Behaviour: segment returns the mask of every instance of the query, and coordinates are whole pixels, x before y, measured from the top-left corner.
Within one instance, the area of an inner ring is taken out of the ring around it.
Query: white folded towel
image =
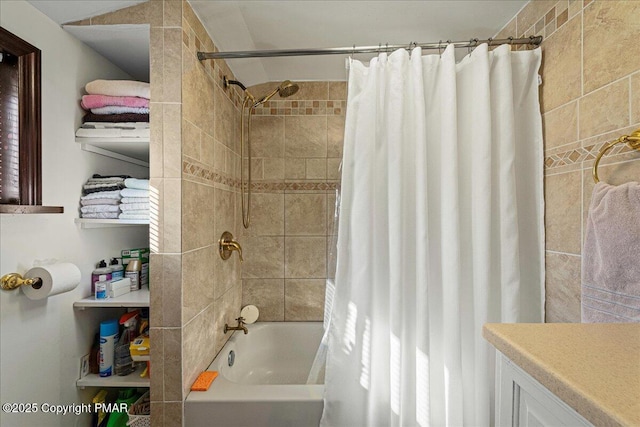
[[[122,196],[121,197],[120,191],[122,190],[111,190],[113,191],[94,192],[81,197],[81,200],[85,200],[100,199],[100,198],[120,200]]]
[[[126,188],[120,191],[120,195],[123,197],[143,197],[148,198],[149,196],[149,190],[127,188]]]
[[[125,204],[138,203],[149,203],[149,198],[147,197],[126,197],[121,199],[121,203]]]
[[[640,322],[640,265],[637,260],[640,249],[640,183],[632,182],[617,186],[599,182],[594,188],[587,221],[582,259],[582,322],[588,323],[605,322]]]
[[[145,82],[126,80],[106,80],[98,79],[86,84],[85,89],[88,94],[115,96],[132,96],[150,99],[150,84]]]
[[[108,106],[104,107],[94,108],[90,111],[94,114],[100,115],[115,114],[124,114],[128,113],[139,114],[149,114],[149,108],[145,107],[137,107],[115,106]]]
[[[116,212],[116,213],[120,211],[120,206],[118,205],[91,205],[89,206],[84,206],[80,209],[82,213],[89,213],[110,212]]]
[[[99,205],[117,205],[120,203],[117,199],[113,199],[104,198],[100,199],[95,199],[81,200],[80,202],[82,206]]]
[[[118,218],[123,219],[133,219],[148,220],[149,218],[149,212],[147,211],[130,211],[132,212],[128,212],[119,214]],[[144,212],[142,213],[131,213],[133,212]]]
[[[149,190],[149,180],[147,179],[127,178],[124,182],[125,187],[135,189]]]
[[[97,129],[79,128],[76,132],[76,137],[89,138],[150,138],[150,129],[136,129],[135,128],[129,129],[120,129],[116,128],[108,129]]]
[[[125,203],[119,205],[121,210],[124,212],[129,211],[144,210],[148,211],[149,209],[149,203]]]
[[[119,214],[116,212],[101,212],[97,213],[89,213],[81,214],[82,218],[93,219],[117,219]]]
[[[150,127],[149,122],[90,122],[86,122],[81,125],[81,128],[86,129],[149,129]]]

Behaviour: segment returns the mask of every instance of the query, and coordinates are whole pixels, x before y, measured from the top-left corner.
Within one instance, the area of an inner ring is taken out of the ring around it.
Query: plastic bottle
[[[133,259],[129,261],[125,270],[125,277],[131,278],[131,291],[136,291],[140,289],[140,279],[141,263],[139,259]]]
[[[135,371],[134,361],[131,357],[129,348],[130,342],[137,336],[137,325],[140,312],[137,310],[135,311],[126,313],[120,318],[119,322],[124,328],[119,340],[115,348],[115,357],[114,362],[115,370],[115,374],[119,376],[125,376]]]
[[[124,267],[119,263],[117,258],[111,258],[109,268],[113,269],[111,275],[112,273],[111,281],[116,281],[121,279],[124,278]]]
[[[95,296],[95,283],[99,281],[112,281],[112,269],[108,267],[105,261],[101,260],[98,265],[96,269],[92,271],[91,282],[91,291]]]
[[[100,343],[99,366],[99,373],[100,377],[107,377],[112,375],[114,370],[114,362],[115,344],[118,340],[118,319],[113,319],[106,321],[100,323]]]

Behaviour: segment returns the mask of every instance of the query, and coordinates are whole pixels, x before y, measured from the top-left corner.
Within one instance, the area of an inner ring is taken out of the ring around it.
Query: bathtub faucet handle
[[[240,317],[235,319],[238,323],[238,325],[234,327],[230,327],[229,325],[225,323],[224,330],[225,335],[228,331],[238,330],[243,330],[244,334],[248,334],[248,330],[246,326],[244,326],[244,320],[246,320],[242,317]]]

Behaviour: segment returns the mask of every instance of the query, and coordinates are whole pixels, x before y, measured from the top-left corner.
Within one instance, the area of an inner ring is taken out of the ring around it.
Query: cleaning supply
[[[129,261],[125,270],[125,277],[130,278],[131,280],[131,288],[130,286],[131,291],[136,291],[140,289],[140,276],[141,264],[140,260],[133,259]]]
[[[112,277],[112,269],[108,267],[105,261],[101,260],[98,264],[97,268],[92,271],[91,282],[91,291],[95,296],[95,283],[99,281],[111,281]]]
[[[119,376],[125,376],[130,374],[135,371],[135,366],[129,350],[129,346],[137,334],[137,322],[139,314],[139,310],[137,310],[124,314],[119,321],[120,325],[123,325],[124,329],[115,348],[115,357],[114,362],[115,370],[115,374]]]
[[[215,379],[218,375],[218,371],[204,371],[198,376],[191,387],[191,391],[204,391],[208,390],[211,384]]]
[[[128,414],[128,410],[131,406],[134,403],[138,400],[139,396],[135,389],[126,389],[120,390],[117,400],[115,402],[116,407],[120,407],[121,404],[126,403],[127,405],[127,412],[121,412],[117,411],[111,412],[107,423],[105,427],[126,427],[129,420]]]
[[[130,352],[131,356],[134,361],[148,361],[150,352],[150,341],[148,335],[141,335],[134,339],[131,343],[129,347]]]
[[[114,281],[120,280],[124,278],[124,267],[118,262],[118,258],[111,258],[110,264],[109,266],[112,270],[112,276],[111,280]]]
[[[140,285],[149,285],[149,264],[150,248],[135,248],[133,249],[127,249],[121,251],[122,264],[126,267],[132,259],[137,259],[141,262],[140,275]]]
[[[127,277],[120,280],[110,282],[108,288],[109,297],[114,298],[131,292],[131,279]]]
[[[95,283],[95,299],[105,299],[109,298],[108,287],[111,282],[107,281],[99,281]]]
[[[115,344],[118,340],[118,320],[114,319],[106,321],[100,323],[100,344],[99,367],[99,373],[100,377],[107,377],[112,375],[114,367]]]

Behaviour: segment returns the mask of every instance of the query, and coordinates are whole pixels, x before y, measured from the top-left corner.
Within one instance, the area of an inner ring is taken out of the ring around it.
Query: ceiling
[[[390,1],[282,0],[278,1],[264,0],[225,1],[215,0],[188,0],[220,51],[336,47],[371,45],[402,44],[413,42],[432,42],[442,40],[465,40],[493,37],[529,0],[456,0]],[[292,80],[346,80],[345,55],[244,59],[227,60],[237,78],[247,86],[267,81]],[[96,0],[29,0],[30,3],[59,24],[87,18],[142,2],[145,0],[114,1]],[[368,61],[372,55],[356,54],[355,59]],[[140,55],[136,54],[124,62],[139,61]]]

